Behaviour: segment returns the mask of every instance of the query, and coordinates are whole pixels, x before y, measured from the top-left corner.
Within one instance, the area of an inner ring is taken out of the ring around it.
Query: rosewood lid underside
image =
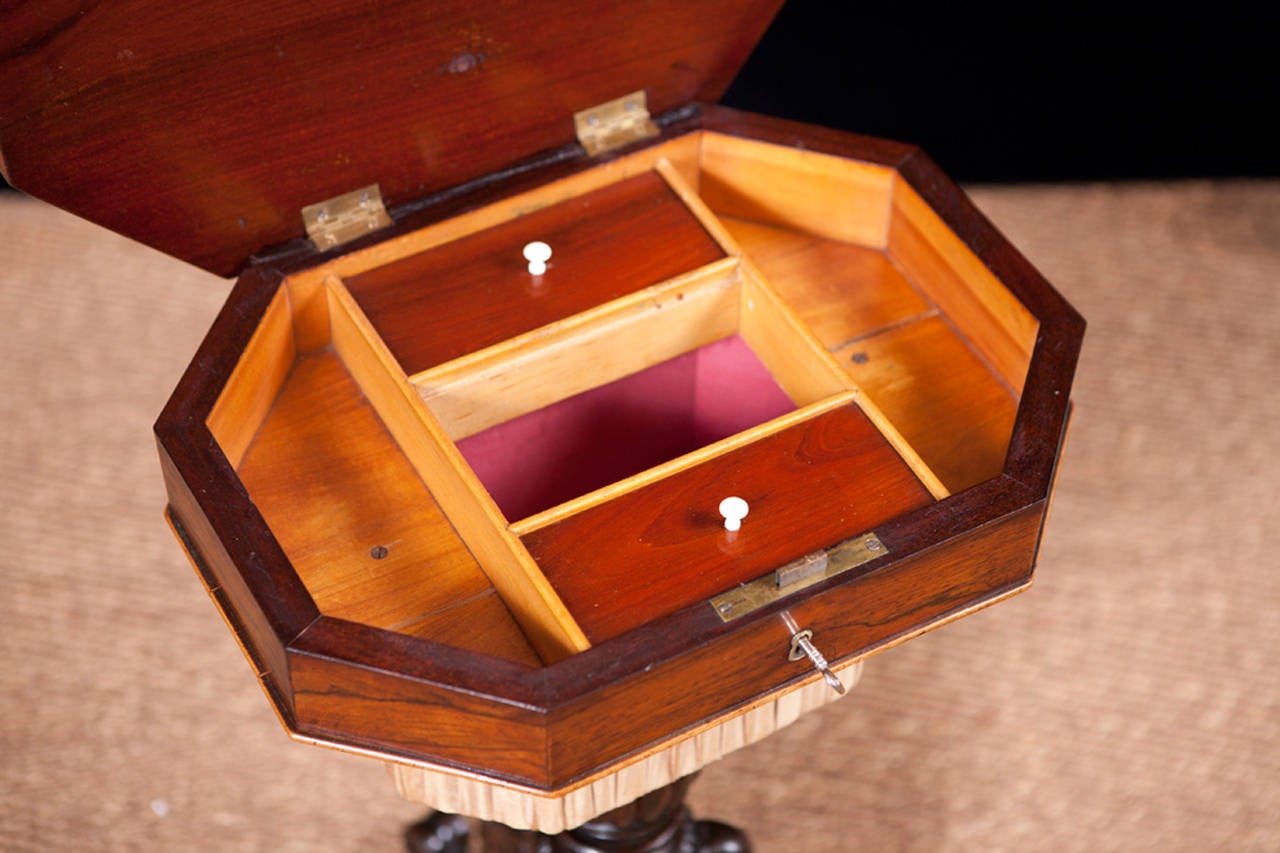
[[[776,0],[661,0],[639,4],[601,4],[580,0],[406,2],[318,2],[178,4],[141,0],[96,4],[58,0],[0,12],[0,167],[13,185],[62,208],[220,275],[234,275],[254,252],[304,236],[301,207],[377,182],[389,207],[501,170],[539,152],[574,143],[573,112],[644,89],[655,116],[694,101],[717,101],[781,4]]]

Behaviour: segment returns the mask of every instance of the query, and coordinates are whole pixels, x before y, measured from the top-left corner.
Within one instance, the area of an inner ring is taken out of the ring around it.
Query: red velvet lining
[[[745,342],[736,335],[496,426],[457,442],[460,450],[509,520],[524,518],[764,422],[796,408]]]

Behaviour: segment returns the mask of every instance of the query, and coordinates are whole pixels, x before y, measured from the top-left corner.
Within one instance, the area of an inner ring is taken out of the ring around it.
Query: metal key
[[[838,677],[834,674],[825,658],[812,642],[813,633],[811,629],[799,630],[794,619],[789,612],[784,611],[782,617],[789,630],[793,631],[788,658],[792,661],[797,661],[804,657],[808,657],[818,671],[822,673],[825,681],[837,694],[842,695],[846,694],[846,689]]]

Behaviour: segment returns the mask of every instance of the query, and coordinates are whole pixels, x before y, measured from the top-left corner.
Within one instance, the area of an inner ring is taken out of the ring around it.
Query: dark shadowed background
[[[1118,4],[1028,5],[1013,13],[970,4],[850,4],[852,26],[841,24],[840,4],[809,0],[788,1],[723,100],[729,105],[818,124],[911,142],[923,146],[952,176],[962,181],[1047,181],[1091,179],[1280,175],[1280,137],[1274,119],[1280,91],[1280,65],[1275,58],[1275,27],[1264,24],[1262,8],[1219,4],[1212,8]]]

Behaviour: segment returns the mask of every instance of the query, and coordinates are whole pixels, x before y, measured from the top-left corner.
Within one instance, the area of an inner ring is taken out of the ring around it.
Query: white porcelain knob
[[[724,526],[726,531],[735,532],[740,529],[742,519],[748,515],[749,507],[746,501],[740,497],[732,496],[724,499],[719,505],[719,512],[724,518]]]
[[[547,243],[540,241],[534,241],[525,245],[523,249],[523,256],[528,263],[528,271],[530,275],[539,276],[545,273],[547,266],[546,262],[550,259],[552,252],[551,248]]]

